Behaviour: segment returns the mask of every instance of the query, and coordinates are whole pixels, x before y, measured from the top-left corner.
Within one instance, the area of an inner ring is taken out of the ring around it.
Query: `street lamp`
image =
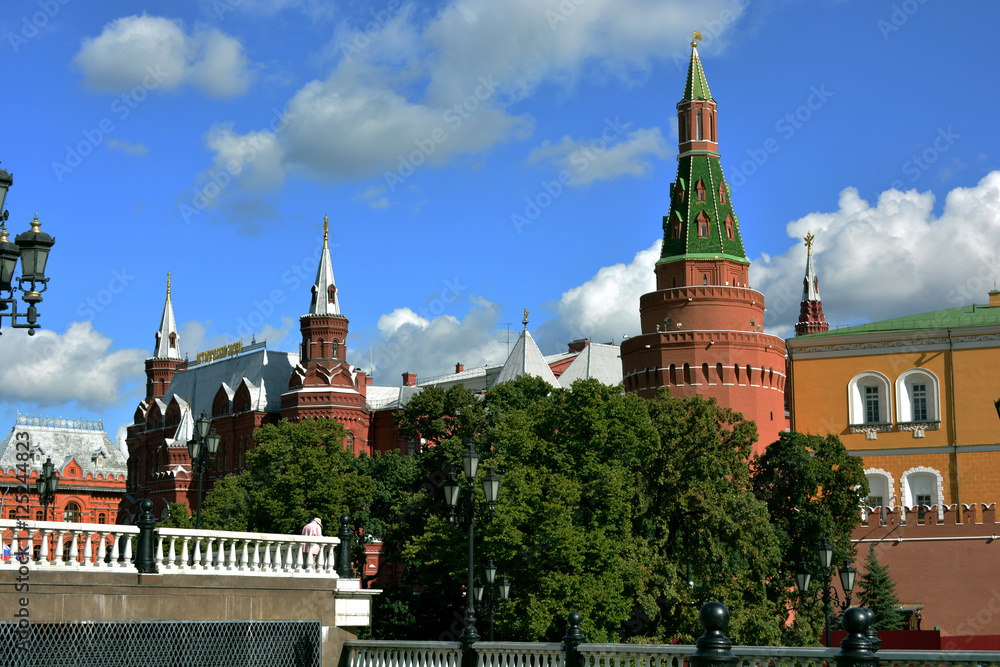
[[[192,464],[192,472],[199,476],[199,482],[196,529],[200,529],[201,511],[203,492],[204,473],[209,469],[214,461],[220,445],[221,438],[204,411],[195,423],[194,437],[187,442],[188,449]]]
[[[834,607],[840,610],[846,610],[850,605],[857,572],[846,556],[838,574],[845,594],[845,600],[840,602],[837,591],[832,585],[833,565],[832,567],[833,547],[825,536],[817,549],[823,583],[819,593],[824,609],[825,646],[830,646],[830,618]],[[811,572],[803,559],[799,565],[795,576],[801,599],[810,607],[815,601],[809,597],[810,602],[806,603],[812,576]]]
[[[490,641],[494,641],[494,618],[497,604],[505,604],[509,597],[510,589],[510,583],[505,575],[500,582],[496,582],[497,568],[490,558],[485,568],[486,580],[485,587],[477,577],[474,590],[476,602],[480,605],[480,610],[489,615],[489,623]]]
[[[37,304],[43,300],[41,294],[46,290],[48,279],[45,275],[45,268],[49,252],[56,239],[40,230],[40,223],[36,214],[29,230],[16,236],[14,244],[10,242],[5,223],[10,213],[3,208],[7,192],[13,183],[13,175],[0,168],[0,292],[8,292],[8,298],[0,298],[0,325],[4,317],[10,318],[12,328],[28,328],[28,334],[33,335],[39,326],[36,322],[38,317]],[[22,300],[29,305],[26,313],[17,313],[17,301],[13,296],[15,289],[23,292]],[[21,275],[14,286],[14,274],[18,258],[21,262]]]
[[[459,639],[467,651],[480,638],[475,627],[475,587],[474,576],[475,480],[481,458],[473,443],[469,441],[467,450],[462,456],[462,462],[469,493],[469,498],[466,504],[465,518],[468,528],[468,555],[467,564],[468,574],[466,592],[466,605],[465,626]],[[461,491],[461,486],[452,470],[444,486],[445,498],[449,508],[450,515],[449,519],[453,524],[457,523],[456,512]],[[495,515],[495,507],[497,500],[500,482],[500,476],[496,474],[490,466],[482,483],[484,494],[488,504],[491,518]]]
[[[36,481],[36,485],[39,496],[39,500],[43,507],[43,517],[46,522],[48,519],[48,506],[54,503],[56,493],[59,479],[55,474],[55,467],[49,456],[43,465],[41,473],[39,477]]]

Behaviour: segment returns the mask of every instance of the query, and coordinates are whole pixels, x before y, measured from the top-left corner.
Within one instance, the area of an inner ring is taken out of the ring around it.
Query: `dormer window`
[[[336,286],[331,284],[328,288],[328,303],[335,303],[336,293]]]
[[[169,346],[172,350],[176,348],[176,337],[177,337],[176,333],[172,332],[171,332],[169,336]]]
[[[696,186],[697,200],[699,202],[706,202],[706,189],[702,180],[699,180]]]
[[[728,239],[734,239],[734,221],[731,214],[727,216],[726,223],[726,231]]]
[[[709,224],[710,220],[707,214],[703,210],[698,216],[696,220],[698,231],[698,237],[709,237]]]
[[[720,204],[726,204],[726,192],[725,183],[719,185],[719,195],[718,199]]]

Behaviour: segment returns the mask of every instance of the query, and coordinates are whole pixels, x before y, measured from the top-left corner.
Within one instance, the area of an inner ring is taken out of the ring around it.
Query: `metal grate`
[[[15,667],[318,667],[321,663],[321,621],[149,621],[132,622],[31,623],[25,636],[20,634],[17,624],[0,623],[0,665]]]

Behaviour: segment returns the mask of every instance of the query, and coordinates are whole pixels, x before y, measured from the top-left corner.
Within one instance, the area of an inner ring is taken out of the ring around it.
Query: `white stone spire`
[[[803,290],[801,301],[820,301],[821,299],[818,287],[818,280],[815,272],[811,250],[814,239],[814,235],[810,233],[806,237],[806,243],[808,251],[806,271],[804,279]]]
[[[312,299],[308,315],[340,315],[339,298],[335,284],[328,244],[328,218],[324,215],[324,243],[316,278],[312,291]]]
[[[180,359],[179,348],[179,339],[171,299],[171,273],[168,274],[166,299],[159,330],[156,334],[156,343],[153,358],[171,358]]]

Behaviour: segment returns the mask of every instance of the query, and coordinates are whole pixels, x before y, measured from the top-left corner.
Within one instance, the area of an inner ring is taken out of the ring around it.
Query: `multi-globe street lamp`
[[[220,445],[221,438],[215,429],[207,415],[203,412],[201,416],[196,420],[193,438],[187,442],[188,449],[192,464],[192,472],[199,477],[198,499],[196,523],[196,529],[200,529],[201,511],[204,477],[205,473],[211,466],[214,461]]]
[[[38,317],[37,304],[43,300],[41,294],[46,290],[48,279],[44,274],[49,251],[56,240],[40,230],[40,223],[36,214],[29,230],[17,235],[13,244],[10,240],[5,224],[10,214],[4,207],[7,192],[13,183],[12,174],[0,168],[0,292],[7,292],[9,296],[0,299],[0,325],[4,317],[9,317],[13,328],[27,328],[29,335],[34,335]],[[26,313],[17,313],[17,301],[13,296],[15,289],[23,292],[22,300],[29,305]],[[19,258],[21,263],[21,275],[14,286],[14,274]]]
[[[496,581],[497,569],[491,557],[485,567],[486,583],[485,587],[477,577],[474,587],[475,601],[481,611],[489,616],[489,629],[490,641],[495,641],[494,630],[494,618],[497,605],[505,604],[509,597],[511,583],[505,575],[499,582]]]
[[[55,473],[55,467],[50,457],[48,457],[36,482],[36,487],[38,492],[40,504],[43,506],[43,520],[48,521],[48,506],[54,503],[59,479]]]
[[[481,458],[473,443],[469,441],[467,450],[462,457],[463,470],[467,484],[469,496],[465,504],[465,519],[468,530],[468,538],[466,604],[465,626],[459,640],[467,650],[480,639],[475,627],[474,582],[474,544],[475,514],[475,482]],[[491,519],[495,514],[495,510],[501,478],[490,465],[481,485],[488,505]],[[458,522],[456,514],[462,486],[452,470],[444,485],[445,498],[450,512],[450,521],[454,524]]]
[[[845,594],[845,599],[841,603],[836,589],[832,585],[832,577],[834,568],[832,564],[833,554],[833,547],[825,536],[817,549],[817,554],[823,579],[823,584],[819,594],[819,598],[824,608],[825,645],[830,647],[830,619],[834,607],[840,610],[846,610],[850,605],[857,572],[846,556],[839,572],[842,588]],[[812,577],[812,573],[803,559],[800,563],[796,573],[796,584],[803,601],[810,599],[809,606],[816,601],[812,598],[807,598]]]

